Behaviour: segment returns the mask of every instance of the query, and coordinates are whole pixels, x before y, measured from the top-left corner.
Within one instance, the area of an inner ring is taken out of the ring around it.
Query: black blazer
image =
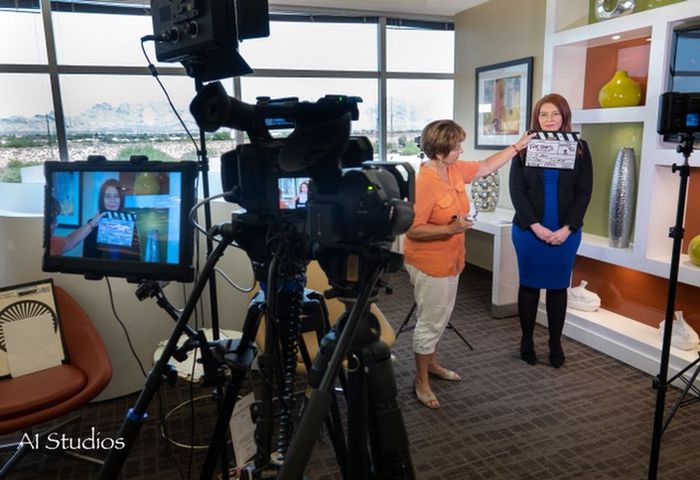
[[[560,226],[569,225],[574,232],[583,226],[583,218],[590,200],[592,191],[592,162],[589,148],[585,141],[580,140],[576,159],[573,170],[560,170],[558,189],[558,200],[559,222]],[[511,199],[516,212],[513,219],[513,223],[526,229],[536,222],[542,223],[544,211],[544,177],[543,168],[525,166],[525,150],[511,160],[509,183]]]

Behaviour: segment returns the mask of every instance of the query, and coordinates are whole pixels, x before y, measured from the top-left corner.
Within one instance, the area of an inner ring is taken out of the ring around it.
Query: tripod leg
[[[473,346],[469,343],[465,337],[457,330],[451,322],[448,322],[447,328],[453,330],[462,341],[466,344],[469,349],[474,350]]]
[[[149,403],[157,391],[163,376],[168,368],[168,362],[177,347],[177,343],[185,328],[196,306],[210,276],[213,272],[216,264],[229,244],[233,239],[232,232],[228,229],[221,232],[223,239],[209,256],[194,286],[191,294],[159,359],[149,374],[134,407],[130,409],[116,437],[124,439],[124,449],[112,448],[108,453],[104,463],[98,474],[98,480],[113,479],[117,477],[133,445],[143,423]]]
[[[367,398],[368,394],[366,380],[363,370],[364,366],[360,362],[360,358],[356,353],[363,354],[352,350],[348,362],[355,360],[358,364],[349,366],[347,399],[348,405],[347,435],[348,441],[348,479],[365,479],[370,478],[371,468],[369,453],[367,449],[367,442],[369,415]]]
[[[370,439],[374,473],[378,478],[387,479],[414,479],[415,477],[410,456],[408,438],[401,412],[396,400],[397,391],[389,347],[383,342],[378,341],[364,348],[362,363],[367,379],[366,383],[369,396],[370,412]]]
[[[663,433],[666,429],[675,414],[680,407],[683,401],[694,384],[694,383],[700,372],[700,365],[695,370],[691,377],[689,381],[683,380],[686,384],[686,386],[681,394],[681,395],[670,411],[661,431]],[[691,365],[683,370],[685,371],[691,366],[696,364],[700,362],[700,358],[694,361]]]
[[[417,307],[417,303],[414,302],[412,306],[401,325],[400,326],[395,335],[395,339],[398,339],[398,337],[401,333],[407,329],[407,325],[410,319],[413,315]]]
[[[243,371],[233,376],[226,388],[217,420],[211,439],[200,477],[201,480],[209,480],[213,477],[216,467],[216,463],[221,454],[226,443],[226,432],[229,425],[229,421],[234,409],[239,392],[241,387],[241,383],[245,378],[247,371]],[[235,459],[240,462],[241,459]]]

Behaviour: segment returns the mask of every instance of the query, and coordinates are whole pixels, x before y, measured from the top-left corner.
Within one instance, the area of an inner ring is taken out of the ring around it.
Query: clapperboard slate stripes
[[[551,132],[539,131],[528,143],[526,161],[526,166],[535,167],[565,169],[573,169],[575,161],[576,153],[580,136],[579,132]]]
[[[131,247],[133,238],[134,227],[136,220],[136,215],[130,212],[116,211],[105,211],[103,216],[100,220],[98,228],[97,239],[98,244],[119,246],[126,247]]]

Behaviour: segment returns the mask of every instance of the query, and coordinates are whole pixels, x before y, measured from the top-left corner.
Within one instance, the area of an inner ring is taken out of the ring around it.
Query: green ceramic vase
[[[641,87],[639,83],[629,77],[626,70],[618,70],[610,81],[601,88],[598,96],[600,107],[613,107],[634,106],[639,105],[641,98]]]
[[[700,235],[696,235],[690,242],[688,248],[688,254],[691,261],[694,265],[700,266]]]

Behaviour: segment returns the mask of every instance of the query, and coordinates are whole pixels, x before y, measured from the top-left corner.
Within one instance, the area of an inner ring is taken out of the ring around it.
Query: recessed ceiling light
[[[614,35],[610,38],[612,38],[612,40],[617,40],[621,39],[621,36],[619,35]]]

